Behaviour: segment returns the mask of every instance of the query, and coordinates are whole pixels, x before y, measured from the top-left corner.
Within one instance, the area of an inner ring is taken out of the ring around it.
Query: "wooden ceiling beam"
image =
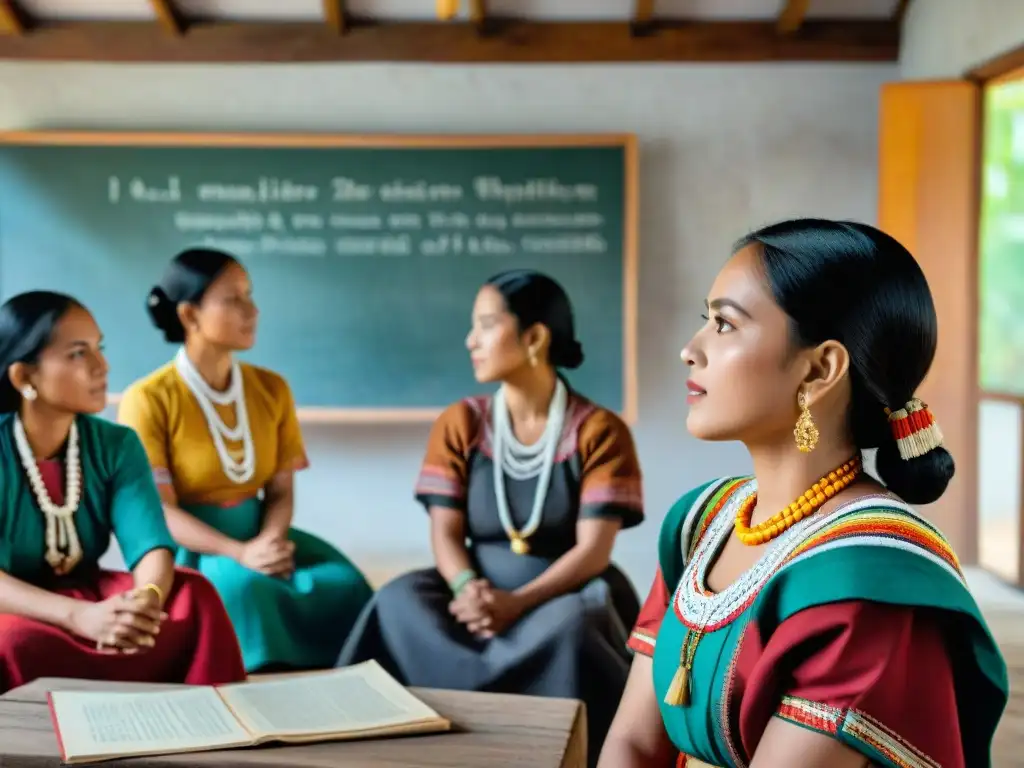
[[[11,35],[24,35],[28,29],[29,25],[28,17],[23,8],[18,5],[15,0],[0,0],[0,34]]]
[[[347,29],[347,18],[344,0],[323,0],[323,11],[325,20],[328,27],[335,33],[341,35],[346,33]]]
[[[793,34],[800,30],[805,22],[810,3],[810,0],[787,0],[779,15],[777,21],[777,29],[780,34]]]
[[[657,32],[648,36],[632,36],[623,22],[531,22],[488,18],[492,33],[481,36],[473,23],[372,23],[349,18],[344,42],[322,22],[281,23],[273,22],[192,24],[187,36],[169,37],[150,22],[95,22],[40,24],[31,35],[0,37],[0,59],[94,62],[191,62],[195,63],[300,62],[544,63],[833,61],[888,62],[898,60],[899,28],[889,20],[806,21],[799,35],[779,36],[774,22],[675,21],[659,19]]]
[[[185,34],[187,28],[187,24],[184,18],[173,5],[171,0],[150,0],[150,4],[162,29],[168,34],[179,37]]]

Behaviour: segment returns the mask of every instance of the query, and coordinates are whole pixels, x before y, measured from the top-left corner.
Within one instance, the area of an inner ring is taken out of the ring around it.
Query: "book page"
[[[51,700],[67,759],[88,756],[135,754],[182,751],[252,744],[252,737],[229,711],[213,688],[203,687],[171,691],[142,692],[138,693],[71,691],[52,692]]]
[[[439,715],[405,689],[373,660],[337,670],[286,679],[221,686],[217,689],[239,719],[255,734],[265,736],[354,733],[426,721],[442,720]]]

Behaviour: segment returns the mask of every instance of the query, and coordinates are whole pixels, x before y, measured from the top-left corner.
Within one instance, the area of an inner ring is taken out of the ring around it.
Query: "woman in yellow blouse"
[[[309,466],[288,382],[271,371],[236,361],[232,353],[254,346],[257,314],[248,273],[231,255],[212,250],[192,249],[179,254],[148,298],[149,315],[170,343],[183,343],[174,360],[131,386],[123,396],[118,419],[137,431],[148,453],[164,503],[169,527],[178,544],[177,562],[201,571],[219,590],[240,640],[247,672],[332,666],[352,625],[373,592],[360,571],[340,552],[325,541],[291,527],[293,512],[293,473]]]

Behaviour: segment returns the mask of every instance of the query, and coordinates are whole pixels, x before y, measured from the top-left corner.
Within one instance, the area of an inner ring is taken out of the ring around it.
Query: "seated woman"
[[[107,367],[101,348],[101,333],[91,314],[70,296],[41,291],[18,294],[0,307],[0,590],[0,694],[42,676],[216,685],[245,679],[240,652],[224,607],[211,585],[195,571],[174,570],[171,539],[145,454],[134,432],[93,415],[105,408]],[[103,571],[97,565],[114,533],[130,573]]]
[[[947,540],[909,504],[927,504],[941,497],[955,469],[930,410],[915,396],[936,352],[936,314],[926,278],[910,253],[891,237],[866,224],[800,219],[770,226],[745,238],[710,288],[706,322],[681,353],[690,368],[688,429],[699,440],[741,440],[751,455],[754,477],[717,479],[685,494],[669,512],[661,530],[658,573],[629,643],[635,654],[629,682],[599,764],[608,768],[687,766],[819,768],[978,768],[991,765],[990,744],[1007,699],[1007,670]],[[876,448],[877,481],[862,471],[861,451]]]
[[[600,746],[627,677],[626,631],[639,611],[639,600],[626,578],[609,562],[617,533],[642,521],[641,474],[629,429],[617,416],[569,390],[556,369],[578,367],[583,359],[568,298],[556,281],[533,271],[516,271],[499,274],[484,285],[476,299],[468,345],[478,382],[502,382],[494,397],[474,397],[449,406],[433,426],[415,496],[429,513],[436,568],[404,575],[385,586],[365,612],[340,656],[340,666],[375,658],[407,685],[581,698],[587,702],[592,743]]]
[[[123,395],[118,419],[138,431],[155,472],[171,532],[178,544],[177,560],[202,572],[219,590],[241,643],[248,672],[331,667],[351,627],[373,592],[360,571],[337,549],[311,534],[293,528],[293,473],[308,466],[295,406],[287,382],[272,371],[235,361],[233,353],[253,346],[257,316],[247,272],[232,256],[217,251],[188,250],[175,257],[160,285],[152,289],[147,302],[151,318],[170,343],[184,343],[172,362],[132,385]]]

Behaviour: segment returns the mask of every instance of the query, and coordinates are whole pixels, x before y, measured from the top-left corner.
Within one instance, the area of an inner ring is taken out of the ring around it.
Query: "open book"
[[[149,755],[179,753],[254,746],[268,742],[302,743],[448,731],[451,725],[389,675],[374,660],[352,666],[320,673],[218,686],[191,686],[170,690],[137,692],[59,691],[47,694],[63,762],[71,764]]]

